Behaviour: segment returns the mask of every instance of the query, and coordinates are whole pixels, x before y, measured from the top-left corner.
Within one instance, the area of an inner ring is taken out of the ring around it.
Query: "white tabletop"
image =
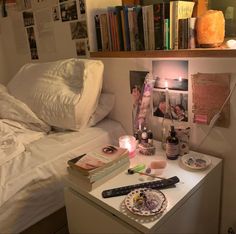
[[[159,169],[158,173],[161,173],[161,177],[169,178],[170,177],[177,176],[181,181],[174,187],[161,190],[166,197],[168,202],[167,207],[163,214],[160,216],[155,216],[143,217],[133,214],[126,209],[124,203],[125,196],[107,198],[103,198],[101,194],[103,190],[109,189],[117,187],[152,181],[153,179],[144,175],[134,174],[128,175],[126,171],[121,173],[97,188],[88,193],[88,192],[78,189],[76,189],[80,194],[85,196],[100,206],[104,208],[139,230],[143,232],[149,232],[157,228],[163,221],[166,218],[174,212],[194,191],[198,189],[206,177],[215,167],[220,165],[222,160],[212,156],[204,155],[211,160],[211,164],[206,170],[187,170],[182,164],[180,158],[177,160],[167,160],[167,165],[163,170]],[[155,141],[156,149],[156,154],[152,156],[147,156],[138,154],[133,158],[131,160],[131,167],[140,163],[144,163],[148,166],[152,160],[166,160],[165,152],[161,149],[161,145]]]

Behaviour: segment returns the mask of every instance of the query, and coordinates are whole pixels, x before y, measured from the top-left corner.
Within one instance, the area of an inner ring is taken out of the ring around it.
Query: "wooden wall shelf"
[[[162,58],[167,57],[165,58],[174,57],[235,57],[236,59],[236,49],[215,48],[209,49],[198,48],[191,50],[187,49],[183,50],[166,50],[144,51],[119,51],[97,52],[91,52],[90,55],[91,57],[108,58]]]

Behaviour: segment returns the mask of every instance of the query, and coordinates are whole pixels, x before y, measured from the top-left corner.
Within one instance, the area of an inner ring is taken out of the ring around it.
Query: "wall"
[[[236,178],[236,170],[235,172],[236,158],[234,155],[236,151],[236,147],[234,138],[236,130],[236,90],[231,97],[231,123],[230,128],[226,129],[217,127],[213,129],[210,135],[202,147],[201,151],[213,154],[224,159],[223,193],[222,208],[222,232],[226,234],[228,226],[233,226],[236,231],[236,204],[235,200],[236,194],[236,189],[234,185]],[[116,93],[116,104],[111,116],[117,120],[121,121],[126,130],[131,133],[132,128],[131,109],[132,105],[129,87],[129,70],[145,70],[152,71],[152,59],[112,59],[102,59],[105,65],[104,80],[104,90]],[[24,63],[31,62],[30,53],[21,54],[17,53],[14,39],[15,37],[15,27],[13,17],[18,14],[13,10],[9,10],[9,17],[1,19],[1,33],[0,42],[2,42],[2,48],[0,45],[0,82],[6,83],[18,70]],[[53,30],[55,38],[55,44],[56,52],[52,53],[39,53],[39,60],[33,62],[41,62],[50,61],[63,58],[76,57],[75,45],[71,38],[70,29],[68,23],[55,22],[53,26]],[[189,74],[193,74],[197,72],[230,72],[236,74],[236,59],[192,59],[184,58],[189,60]],[[209,128],[203,126],[191,124],[192,133],[191,140],[191,145],[194,147],[204,136]],[[160,124],[159,120],[151,119],[153,127],[152,128],[157,138],[160,138]],[[189,110],[191,110],[191,88],[189,94]],[[233,82],[236,81],[234,74]]]
[[[5,84],[7,83],[9,79],[8,70],[9,70],[8,68],[7,61],[5,57],[5,54],[2,41],[3,41],[2,36],[1,34],[0,37],[0,83]]]

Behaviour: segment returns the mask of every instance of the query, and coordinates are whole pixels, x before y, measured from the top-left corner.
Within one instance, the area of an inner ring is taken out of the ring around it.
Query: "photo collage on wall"
[[[30,50],[31,58],[32,60],[36,60],[39,59],[37,45],[36,39],[34,26],[35,24],[34,19],[34,15],[32,10],[30,10],[31,8],[31,1],[25,1],[25,4],[22,4],[23,9],[25,9],[26,10],[22,12],[24,25],[26,29],[29,46]]]
[[[77,56],[81,57],[88,56],[89,48],[88,38],[87,27],[86,15],[85,0],[76,0],[78,1],[72,0],[74,1],[68,0],[60,0],[60,9],[62,22],[70,21],[74,21],[70,23],[71,37],[74,41],[75,43],[75,47]]]
[[[154,117],[165,118],[173,120],[180,121],[188,122],[188,76],[188,61],[170,60],[162,60],[158,61],[152,61],[153,71],[153,75],[156,80],[155,83],[152,98],[153,96],[152,103],[152,113]]]
[[[50,48],[47,46],[47,40],[54,44],[52,40],[55,40],[53,30],[53,22],[67,23],[69,28],[71,32],[71,39],[74,43],[75,47],[75,54],[79,57],[87,57],[89,54],[89,46],[87,28],[86,13],[85,0],[18,0],[16,2],[17,10],[21,12],[23,19],[24,26],[28,41],[30,51],[30,55],[32,60],[39,59],[38,50],[40,47],[40,51],[48,53],[51,52],[56,51],[56,48]]]

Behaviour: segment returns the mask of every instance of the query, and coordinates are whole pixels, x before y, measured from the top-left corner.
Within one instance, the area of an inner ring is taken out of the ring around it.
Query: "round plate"
[[[164,194],[161,192],[157,190],[146,188],[140,188],[132,191],[126,196],[125,200],[125,204],[128,210],[133,213],[136,214],[144,216],[148,216],[155,215],[161,213],[166,209],[167,205],[167,201]]]
[[[192,169],[204,169],[208,167],[211,163],[211,160],[207,157],[203,155],[197,154],[186,154],[181,157],[181,160],[184,165]]]

